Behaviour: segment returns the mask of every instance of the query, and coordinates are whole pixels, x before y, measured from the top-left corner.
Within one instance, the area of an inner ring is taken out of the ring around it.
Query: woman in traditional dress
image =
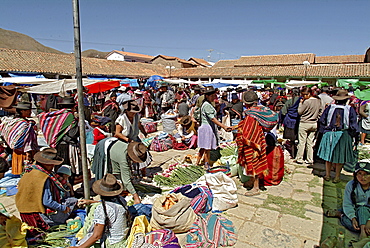
[[[33,155],[38,151],[37,136],[34,127],[36,123],[32,120],[27,120],[31,115],[31,103],[27,102],[20,102],[15,106],[16,110],[16,118],[11,118],[5,117],[1,120],[0,129],[0,134],[4,139],[8,146],[13,149],[12,156],[12,174],[19,175],[23,172],[23,168],[24,164],[31,163],[33,159]]]
[[[102,111],[103,115],[104,116],[110,118],[111,120],[110,132],[113,133],[114,133],[115,129],[115,122],[118,117],[120,113],[120,109],[118,104],[116,100],[117,100],[117,96],[115,92],[114,92],[110,94],[110,99],[104,103]]]
[[[182,117],[178,123],[177,128],[177,132],[174,136],[176,139],[177,143],[183,143],[189,148],[194,148],[196,147],[197,137],[196,123],[192,121],[190,116],[186,116]]]
[[[366,144],[365,143],[365,139],[368,134],[370,134],[370,116],[369,118],[370,110],[370,101],[362,101],[360,105],[359,111],[360,119],[359,125],[361,134],[360,139],[360,145]]]
[[[335,168],[335,176],[332,183],[340,183],[340,175],[344,162],[355,162],[356,159],[354,153],[354,143],[355,139],[358,139],[359,134],[359,130],[357,122],[357,115],[355,109],[347,104],[347,102],[350,97],[346,90],[339,90],[335,96],[333,96],[335,103],[328,106],[324,111],[320,119],[320,131],[324,134],[318,150],[318,156],[326,161],[326,174],[323,178],[327,181],[331,180],[330,173],[333,165]]]
[[[116,248],[126,247],[125,243],[127,234],[129,230],[127,223],[127,205],[125,200],[120,195],[124,189],[122,183],[117,181],[114,175],[110,174],[106,174],[102,179],[95,181],[92,187],[93,191],[100,196],[101,202],[99,203],[95,201],[87,200],[83,200],[82,202],[87,204],[94,203],[96,204],[91,208],[92,210],[87,218],[93,218],[92,226],[87,228],[87,234],[75,247],[82,248],[93,247],[96,242],[100,241],[100,246],[108,248]]]
[[[140,117],[139,113],[140,113],[142,109],[135,100],[128,100],[123,103],[122,106],[124,108],[124,112],[116,119],[116,124],[115,137],[127,143],[133,142],[133,141],[137,142],[141,142],[139,135],[139,130],[143,133],[145,137],[148,136],[146,132],[140,121]],[[137,164],[136,162],[135,165],[137,170],[141,170],[143,180],[147,180],[146,176],[146,172],[145,170],[147,166],[152,162],[152,158],[149,152],[147,152],[147,160],[142,163]]]
[[[219,140],[218,131],[216,125],[222,128],[227,131],[231,131],[231,127],[229,127],[221,123],[217,118],[217,112],[215,108],[211,104],[216,98],[216,92],[213,86],[207,86],[204,91],[204,100],[201,106],[200,110],[200,114],[201,124],[198,130],[198,147],[200,148],[199,153],[196,164],[199,165],[202,158],[204,157],[205,165],[206,168],[210,167],[210,151],[217,148]]]

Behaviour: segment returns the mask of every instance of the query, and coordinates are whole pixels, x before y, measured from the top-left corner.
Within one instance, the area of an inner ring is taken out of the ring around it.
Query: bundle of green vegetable
[[[38,245],[37,247],[69,247],[70,245],[70,241],[67,237],[75,236],[72,232],[68,230],[66,225],[58,225],[60,226],[51,227],[53,228],[49,229],[42,241],[42,245]]]
[[[370,146],[368,145],[363,145],[361,146],[357,146],[358,154],[358,160],[370,159]]]
[[[139,183],[137,184],[133,184],[134,187],[136,191],[139,191],[143,193],[156,193],[161,194],[162,192],[163,191],[159,188],[155,186],[147,184]]]
[[[232,156],[233,155],[237,155],[238,153],[238,147],[236,143],[234,142],[225,142],[220,144],[220,149],[221,147],[220,153],[222,157]]]
[[[190,184],[194,182],[202,176],[205,172],[203,168],[204,167],[192,165],[183,164],[185,165],[179,165],[177,162],[176,164],[170,165],[169,169],[165,170],[163,173],[155,175],[154,177],[154,181],[160,185],[163,186],[167,186],[171,187],[183,185]]]

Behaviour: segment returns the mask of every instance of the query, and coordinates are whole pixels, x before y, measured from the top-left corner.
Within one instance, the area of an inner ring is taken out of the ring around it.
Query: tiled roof
[[[191,61],[187,61],[183,59],[181,59],[177,57],[171,56],[162,55],[158,55],[152,59],[152,61],[159,57],[161,57],[165,59],[166,60],[178,60],[179,62],[189,64],[196,65],[195,63]]]
[[[275,66],[255,66],[245,67],[203,68],[188,68],[174,71],[171,75],[175,77],[194,78],[204,78],[237,77],[241,78],[246,77],[302,77],[306,74],[309,77],[314,77],[318,78],[323,77],[330,77],[334,78],[343,77],[370,77],[370,63],[365,63],[361,64],[346,64],[324,65],[313,65],[306,67],[303,65]]]
[[[0,49],[0,71],[11,72],[31,72],[46,73],[68,75],[76,75],[75,63],[75,59],[72,54],[66,55],[60,55],[52,53],[47,53],[27,51],[8,49]],[[157,65],[132,62],[117,61],[92,58],[86,58],[82,57],[82,71],[83,75],[101,75],[124,76],[132,77],[147,76],[158,74],[165,76],[167,72],[165,69]]]
[[[342,55],[338,56],[316,56],[315,59],[315,63],[318,64],[332,64],[351,63],[363,63],[365,58],[365,55]]]
[[[225,67],[234,67],[235,63],[239,60],[221,60],[217,61],[212,67],[214,68]]]
[[[210,65],[206,60],[198,58],[191,57],[188,61],[194,61],[194,62],[203,66],[210,66]]]
[[[246,66],[272,65],[302,65],[303,61],[307,61],[314,64],[315,54],[311,53],[306,53],[304,54],[290,54],[272,55],[250,56],[244,56],[240,57],[238,61],[236,62],[235,67]]]
[[[114,53],[118,53],[123,55],[126,56],[138,57],[148,59],[150,60],[154,58],[154,56],[153,56],[142,54],[135,53],[122,51],[116,50],[114,50],[108,54],[107,57]]]
[[[303,77],[307,71],[307,77],[315,78],[326,77],[334,78],[347,77],[355,77],[370,78],[370,63],[344,64],[311,64],[308,68],[303,65],[267,65],[239,67],[210,67],[184,68],[172,70],[171,76],[181,78],[214,78],[237,77],[241,78],[246,77]],[[75,75],[75,59],[73,55],[63,55],[51,53],[34,52],[9,49],[0,49],[0,72],[26,72],[67,75]],[[82,69],[83,75],[99,75],[116,76],[139,77],[148,77],[154,75],[160,75],[167,78],[169,72],[163,66],[143,63],[108,60],[92,58],[82,58]]]

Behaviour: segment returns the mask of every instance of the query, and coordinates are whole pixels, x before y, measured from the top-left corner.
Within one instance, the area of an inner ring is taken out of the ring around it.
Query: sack
[[[151,228],[151,227],[145,215],[140,215],[142,216],[138,216],[134,219],[130,232],[130,234],[127,240],[127,247],[132,247],[132,246],[135,239],[135,235],[140,233],[144,235],[149,232],[150,232]],[[137,247],[135,246],[133,246],[133,247]]]
[[[158,230],[150,232],[151,233],[146,234],[145,239],[145,243],[147,244],[151,244],[157,247],[170,248],[178,248],[182,247],[179,244],[178,239],[174,233],[174,232],[168,229],[161,229],[163,230]]]
[[[173,131],[176,130],[176,116],[173,118],[162,118],[163,131],[170,134],[173,134]]]
[[[221,172],[218,172],[214,174],[209,173],[199,178],[196,183],[201,185],[208,186],[213,194],[214,200],[213,198],[212,211],[223,211],[231,208],[236,206],[238,202],[238,198],[236,194],[237,188],[235,182],[230,178]]]
[[[8,248],[15,247],[23,248],[24,247],[28,247],[25,237],[26,237],[26,231],[29,227],[26,223],[22,223],[22,221],[15,216],[11,216],[6,220],[6,224],[7,225],[3,226],[0,225],[0,247]],[[0,209],[0,213],[5,214],[3,215],[9,216],[9,215],[5,208],[3,204],[0,203],[2,209]]]
[[[282,149],[280,146],[276,146],[273,151],[272,151],[268,154],[267,155],[268,171],[268,175],[264,176],[264,186],[268,186],[277,185],[281,182],[284,176],[284,154]]]
[[[155,137],[150,145],[150,150],[153,151],[159,152],[166,151],[170,149],[172,149],[173,145],[172,139],[171,138],[161,139],[157,138],[159,137]]]
[[[154,230],[163,229],[171,229],[175,233],[180,233],[187,232],[191,227],[197,217],[192,208],[190,204],[191,199],[182,195],[182,194],[171,193],[170,195],[174,198],[178,200],[172,207],[167,210],[161,205],[166,201],[167,195],[162,195],[158,197],[155,201],[153,205],[152,212],[152,216],[150,224]]]
[[[144,131],[145,129],[146,133],[150,133],[158,131],[157,130],[157,123],[153,122],[147,122],[143,124],[144,128]]]

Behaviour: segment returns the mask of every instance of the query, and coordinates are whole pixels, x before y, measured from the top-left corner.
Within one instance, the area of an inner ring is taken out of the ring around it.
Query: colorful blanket
[[[264,130],[264,131],[268,131],[272,130],[277,123],[278,121],[278,114],[270,109],[264,106],[256,106],[246,110],[245,114],[248,116],[252,117],[257,120]]]
[[[26,152],[32,150],[38,150],[37,143],[37,136],[35,132],[31,123],[26,120],[22,118],[12,118],[6,117],[2,118],[0,126],[0,134],[11,149],[22,149]]]
[[[200,214],[199,219],[195,222],[187,235],[187,241],[186,248],[197,248],[201,247],[206,248],[216,248],[220,246],[232,246],[236,243],[237,239],[232,222],[224,217],[214,214]]]
[[[253,176],[262,174],[267,175],[266,143],[264,134],[262,128],[257,120],[252,117],[248,116],[238,124],[238,131],[236,139],[236,142],[238,146],[238,161],[239,165],[243,167],[247,176]]]
[[[44,112],[38,115],[39,118],[40,126],[46,141],[48,145],[54,148],[60,142],[62,138],[76,123],[74,123],[74,118],[73,114],[66,109],[61,109],[61,110],[50,112]]]

